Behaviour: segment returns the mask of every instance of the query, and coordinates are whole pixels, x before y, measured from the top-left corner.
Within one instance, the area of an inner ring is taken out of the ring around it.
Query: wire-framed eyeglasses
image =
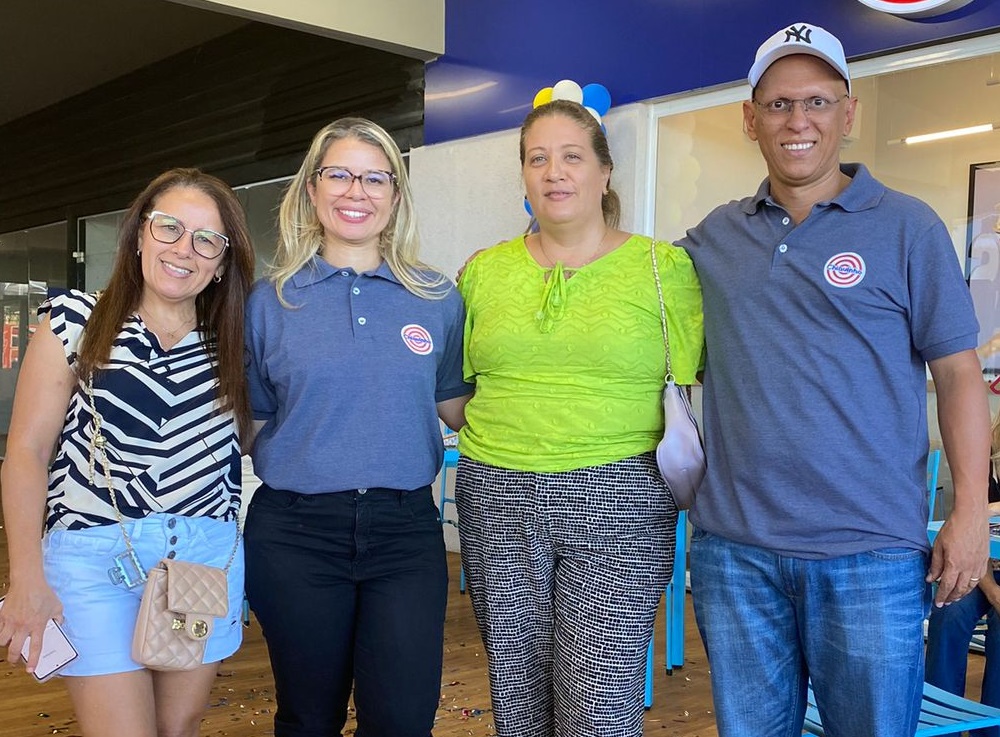
[[[832,100],[819,96],[813,96],[799,99],[777,98],[768,102],[753,101],[767,115],[777,118],[790,117],[794,110],[796,103],[801,104],[804,114],[811,117],[822,117],[830,114],[835,110],[838,103],[849,96],[845,95]]]
[[[192,239],[192,246],[195,252],[206,259],[214,259],[220,256],[229,245],[228,237],[209,229],[188,229],[179,219],[160,211],[152,211],[146,216],[150,223],[150,232],[154,239],[164,244],[173,244],[180,240],[184,233],[191,233]]]
[[[374,169],[364,171],[359,174],[355,174],[347,168],[339,166],[326,166],[315,169],[314,173],[319,181],[324,183],[325,188],[334,196],[339,196],[347,193],[351,188],[355,180],[359,182],[363,191],[372,199],[384,198],[390,195],[396,182],[396,176],[392,172]]]

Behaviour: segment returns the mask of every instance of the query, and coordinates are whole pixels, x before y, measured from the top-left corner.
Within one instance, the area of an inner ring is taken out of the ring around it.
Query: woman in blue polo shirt
[[[248,595],[268,646],[276,687],[275,737],[341,734],[353,685],[359,730],[369,737],[429,737],[439,699],[447,575],[442,530],[430,488],[444,455],[438,418],[456,430],[464,424],[463,406],[472,389],[462,378],[463,305],[450,280],[419,262],[417,232],[405,168],[398,147],[384,130],[368,120],[345,117],[319,130],[280,207],[280,245],[269,277],[256,285],[247,306],[246,334],[251,405],[260,429],[252,452],[256,472],[263,482],[249,507],[245,535]]]

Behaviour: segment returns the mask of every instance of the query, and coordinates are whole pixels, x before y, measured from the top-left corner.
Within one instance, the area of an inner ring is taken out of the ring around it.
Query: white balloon
[[[602,123],[602,118],[595,108],[588,106],[584,108],[595,118],[599,125],[603,124]]]
[[[572,101],[582,104],[583,98],[582,88],[574,81],[566,79],[558,82],[553,86],[552,98]]]

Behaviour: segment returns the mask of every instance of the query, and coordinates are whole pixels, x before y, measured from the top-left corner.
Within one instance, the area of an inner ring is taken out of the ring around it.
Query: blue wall
[[[613,106],[743,80],[759,44],[776,30],[793,22],[807,21],[830,30],[842,40],[849,60],[1000,30],[1000,0],[976,0],[953,13],[926,20],[908,20],[869,9],[857,0],[813,0],[806,12],[803,0],[533,0],[446,0],[446,54],[426,66],[425,143],[434,143],[519,126],[538,90],[566,77],[582,85],[598,81],[610,90]]]

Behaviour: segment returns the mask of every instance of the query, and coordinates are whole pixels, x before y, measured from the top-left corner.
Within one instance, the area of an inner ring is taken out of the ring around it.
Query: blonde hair
[[[315,134],[300,168],[288,186],[279,208],[279,239],[274,260],[269,269],[269,279],[274,282],[279,300],[286,307],[292,306],[284,299],[283,288],[289,279],[322,250],[324,231],[308,192],[308,184],[313,181],[329,146],[338,140],[353,139],[379,148],[387,158],[395,178],[398,200],[389,221],[379,237],[379,252],[394,274],[408,291],[424,299],[441,299],[451,290],[452,284],[444,275],[419,260],[419,240],[412,197],[407,173],[400,150],[390,135],[378,125],[364,118],[345,117],[331,123]]]

